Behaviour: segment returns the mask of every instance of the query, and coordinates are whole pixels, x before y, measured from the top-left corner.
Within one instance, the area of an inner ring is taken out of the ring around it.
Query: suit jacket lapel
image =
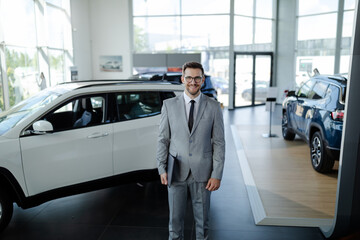
[[[186,111],[184,98],[183,94],[185,93],[183,93],[178,97],[177,102],[177,109],[179,109],[179,115],[180,121],[182,121],[184,125],[187,130],[187,131],[190,135],[189,127],[188,127]],[[181,116],[183,117],[180,117]]]
[[[198,125],[203,114],[206,107],[207,101],[206,102],[206,98],[204,95],[200,97],[199,107],[198,109],[198,113],[197,113],[195,121],[191,134],[192,135],[196,129]]]

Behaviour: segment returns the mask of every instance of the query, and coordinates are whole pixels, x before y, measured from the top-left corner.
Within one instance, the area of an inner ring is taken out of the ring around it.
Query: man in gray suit
[[[185,86],[185,92],[179,96],[164,101],[161,114],[157,152],[158,170],[160,175],[161,183],[168,186],[168,197],[170,213],[169,220],[169,239],[184,239],[184,218],[186,210],[187,195],[189,190],[192,202],[194,216],[196,227],[196,239],[208,239],[209,222],[210,192],[219,189],[222,176],[225,156],[225,147],[223,118],[221,108],[219,103],[203,94],[200,91],[201,86],[205,79],[203,67],[200,63],[194,62],[188,62],[183,65],[181,80]]]

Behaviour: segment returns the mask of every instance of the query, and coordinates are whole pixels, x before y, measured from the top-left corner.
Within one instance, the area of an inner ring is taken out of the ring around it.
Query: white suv
[[[30,208],[50,200],[92,190],[103,188],[130,181],[145,181],[158,177],[155,157],[160,113],[163,100],[174,96],[183,92],[183,86],[176,84],[145,81],[79,81],[59,85],[55,87],[46,89],[34,96],[16,105],[7,111],[0,113],[0,231],[6,227],[12,216],[14,201],[22,208]]]

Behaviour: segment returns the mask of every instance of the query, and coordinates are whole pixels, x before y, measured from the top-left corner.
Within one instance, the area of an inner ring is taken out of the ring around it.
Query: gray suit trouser
[[[190,193],[191,197],[196,230],[196,239],[198,240],[209,239],[209,220],[210,198],[210,191],[205,189],[207,182],[196,182],[193,177],[191,172],[185,182],[174,181],[168,189],[168,197],[170,214],[169,215],[169,240],[180,239],[184,239],[184,219],[186,211],[188,188]]]

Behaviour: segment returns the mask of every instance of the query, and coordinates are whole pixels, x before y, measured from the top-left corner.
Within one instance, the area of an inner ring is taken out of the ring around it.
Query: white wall
[[[91,29],[92,29],[91,33],[92,43],[93,75],[94,79],[107,79],[126,78],[130,76],[132,66],[131,62],[130,39],[129,35],[130,31],[129,12],[128,0],[90,0]],[[99,57],[104,55],[121,55],[123,60],[123,72],[101,72],[99,66]]]
[[[278,33],[278,37],[277,54],[273,57],[277,58],[276,73],[276,82],[278,89],[278,95],[277,102],[281,104],[285,88],[286,89],[294,90],[295,82],[295,58],[296,36],[297,36],[296,29],[296,0],[279,0],[279,14]]]
[[[77,0],[71,2],[73,27],[77,31],[73,31],[74,47],[74,65],[78,67],[79,76],[79,80],[88,79],[121,79],[128,78],[132,72],[132,67],[130,31],[129,3],[128,0]],[[105,72],[100,70],[100,65],[99,56],[118,56],[122,56],[123,63],[122,68],[123,72]]]
[[[78,0],[74,1],[71,1],[71,14],[73,42],[74,66],[76,66],[78,71],[78,80],[88,80],[93,78],[92,67],[91,41],[90,27],[89,1],[87,0]]]

